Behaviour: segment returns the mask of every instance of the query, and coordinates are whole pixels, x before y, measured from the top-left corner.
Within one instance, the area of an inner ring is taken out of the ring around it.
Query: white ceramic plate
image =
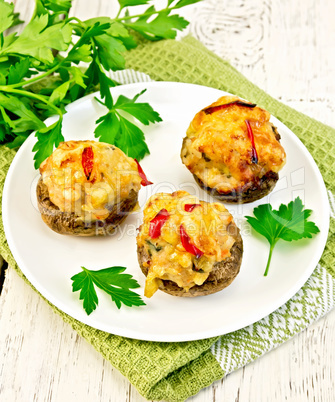
[[[312,273],[323,251],[327,237],[329,221],[329,206],[325,187],[320,173],[313,159],[304,146],[290,130],[276,119],[272,118],[282,137],[282,143],[287,153],[287,164],[280,173],[280,178],[275,189],[269,196],[251,204],[235,206],[227,206],[241,230],[244,243],[244,255],[240,273],[231,286],[216,294],[195,298],[180,298],[171,296],[159,291],[150,299],[145,299],[147,306],[130,308],[123,306],[119,311],[109,297],[98,290],[99,307],[88,317],[79,300],[79,292],[72,293],[70,277],[81,271],[81,265],[91,269],[99,269],[116,265],[124,266],[142,286],[137,291],[143,297],[145,279],[139,268],[136,256],[136,229],[141,223],[142,212],[134,213],[125,221],[114,235],[96,238],[84,238],[59,235],[50,230],[42,221],[36,205],[35,189],[39,174],[34,168],[32,148],[36,139],[32,134],[16,155],[8,173],[3,194],[3,217],[6,236],[11,250],[22,271],[39,292],[57,307],[71,316],[93,327],[115,334],[138,339],[158,341],[182,341],[199,339],[224,334],[246,326],[264,317],[282,305],[298,291]],[[177,189],[183,189],[197,195],[200,199],[209,200],[209,196],[196,185],[192,176],[182,164],[179,155],[183,137],[190,122],[197,111],[224,95],[222,91],[197,85],[166,82],[152,82],[127,85],[113,88],[112,93],[115,99],[120,94],[132,97],[146,87],[147,91],[139,100],[149,102],[161,115],[163,123],[143,127],[151,154],[140,163],[154,185],[142,188],[140,192],[140,202],[141,208],[150,195],[157,192],[171,192]],[[306,207],[314,211],[311,218],[322,231],[311,240],[303,240],[293,243],[277,242],[268,276],[263,276],[268,253],[268,245],[265,239],[252,233],[243,216],[252,214],[253,208],[262,203],[270,202],[275,209],[282,203],[287,203],[297,197],[301,197]],[[93,94],[70,105],[64,118],[63,133],[66,140],[92,139],[96,119],[107,111],[94,100]],[[51,119],[46,123],[50,124],[55,120]]]

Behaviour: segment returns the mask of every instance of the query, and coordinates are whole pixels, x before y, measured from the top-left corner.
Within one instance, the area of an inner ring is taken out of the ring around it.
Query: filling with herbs
[[[127,156],[118,148],[107,143],[92,141],[68,141],[60,144],[56,150],[40,166],[43,183],[47,186],[50,200],[63,212],[74,213],[86,220],[99,220],[107,218],[113,205],[129,197],[131,190],[138,192],[143,181],[143,171],[139,172],[138,164],[131,158]]]
[[[188,128],[181,152],[181,158],[186,167],[207,186],[221,193],[229,193],[251,182],[256,182],[269,172],[278,173],[286,161],[286,155],[282,146],[279,142],[273,125],[270,121],[270,113],[254,104],[245,102],[234,96],[223,96],[211,105],[197,113]]]
[[[142,256],[147,256],[146,260],[141,262],[148,270],[145,288],[145,296],[150,297],[157,291],[163,279],[171,281],[187,291],[193,286],[201,285],[205,282],[216,263],[224,260],[229,257],[231,248],[235,242],[234,237],[229,234],[228,227],[233,221],[232,216],[221,203],[209,203],[202,201],[184,191],[177,191],[171,194],[161,193],[153,195],[148,201],[144,210],[144,218],[137,239],[137,244]]]

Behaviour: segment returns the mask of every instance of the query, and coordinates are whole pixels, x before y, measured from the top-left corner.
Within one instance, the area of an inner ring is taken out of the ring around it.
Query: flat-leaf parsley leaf
[[[147,103],[140,103],[135,101],[147,90],[143,90],[131,99],[123,95],[120,95],[114,105],[111,95],[103,102],[97,99],[98,101],[109,109],[108,113],[100,117],[96,122],[98,125],[95,130],[95,137],[104,142],[110,143],[118,147],[129,156],[140,161],[145,155],[150,153],[146,143],[143,131],[137,126],[128,120],[124,114],[130,115],[145,125],[162,121],[158,113]]]
[[[135,306],[141,306],[146,305],[138,294],[130,290],[140,287],[138,283],[131,275],[122,273],[127,269],[124,267],[116,266],[107,268],[99,270],[90,270],[84,267],[81,267],[83,271],[71,277],[72,282],[72,292],[80,291],[79,299],[83,301],[83,308],[89,316],[96,308],[98,304],[98,297],[94,286],[96,286],[104,291],[111,296],[112,300],[120,310],[122,304],[130,307]]]
[[[267,276],[273,251],[273,250],[278,240],[282,239],[286,241],[299,240],[305,238],[312,238],[312,235],[316,234],[320,231],[314,222],[308,221],[308,219],[313,211],[309,209],[305,209],[301,199],[298,197],[293,201],[292,201],[287,205],[281,204],[278,210],[273,210],[271,204],[264,204],[254,208],[253,212],[255,217],[246,216],[247,221],[253,228],[255,230],[267,239],[270,245],[270,249],[266,269],[263,276]]]

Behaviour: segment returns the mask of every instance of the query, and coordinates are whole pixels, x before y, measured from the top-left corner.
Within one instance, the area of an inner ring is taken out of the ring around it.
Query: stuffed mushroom
[[[137,206],[138,193],[142,185],[151,184],[146,178],[137,161],[127,156],[118,148],[110,144],[93,141],[68,141],[60,144],[48,158],[41,164],[40,169],[41,176],[38,182],[36,190],[39,210],[44,221],[49,227],[57,233],[84,236],[106,235],[112,233],[115,229]]]
[[[171,194],[163,193],[155,194],[148,200],[144,210],[143,224],[140,226],[137,238],[137,249],[138,259],[142,272],[146,275],[145,296],[150,297],[159,289],[174,296],[191,297],[211,294],[219,291],[230,285],[239,272],[243,253],[243,244],[239,229],[234,222],[232,216],[221,203],[209,203],[202,201],[184,191],[177,191]]]
[[[221,201],[235,203],[246,203],[260,199],[272,191],[279,177],[278,173],[286,161],[286,154],[280,142],[280,136],[276,128],[270,121],[270,114],[262,108],[233,96],[223,96],[209,106],[197,113],[190,124],[182,144],[181,157],[183,164],[190,170],[199,186]]]

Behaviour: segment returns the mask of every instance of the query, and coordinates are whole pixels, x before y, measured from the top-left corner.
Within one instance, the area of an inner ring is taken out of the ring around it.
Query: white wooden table
[[[210,49],[228,60],[250,79],[276,98],[291,106],[335,127],[335,2],[330,0],[206,0],[182,12],[191,22],[189,30]],[[9,402],[22,401],[114,401],[143,402],[144,400],[132,385],[85,341],[78,336],[32,289],[21,280],[13,270],[7,269],[0,301],[0,400]],[[288,342],[251,364],[235,372],[204,390],[189,400],[194,402],[223,401],[272,401],[335,401],[335,310]],[[116,0],[73,0],[72,14],[82,18],[104,15],[112,16],[117,8]],[[33,12],[33,0],[13,0],[23,20],[27,20]]]

